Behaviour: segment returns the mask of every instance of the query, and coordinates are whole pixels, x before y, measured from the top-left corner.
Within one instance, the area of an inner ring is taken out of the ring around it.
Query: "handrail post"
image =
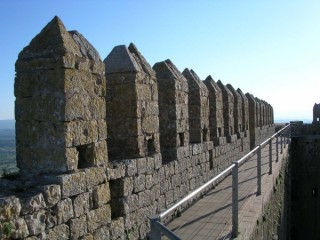
[[[276,162],[280,161],[279,160],[279,148],[278,143],[279,145],[279,138],[277,134],[276,139]]]
[[[261,195],[261,152],[262,146],[260,143],[259,148],[257,152],[257,195]]]
[[[273,174],[272,173],[272,153],[273,155],[272,150],[272,138],[270,138],[269,143],[269,175]]]
[[[155,222],[160,222],[160,217],[157,215],[153,215],[148,219],[150,219],[150,223],[151,229],[150,236],[151,240],[161,240],[161,233],[157,227],[155,226]]]
[[[234,238],[238,236],[238,171],[239,163],[237,162],[232,162],[236,165],[235,166],[232,170],[232,237]]]
[[[287,138],[287,129],[285,129],[284,134],[284,144],[283,148],[285,149],[286,148]]]
[[[281,154],[283,154],[283,133],[281,133]]]

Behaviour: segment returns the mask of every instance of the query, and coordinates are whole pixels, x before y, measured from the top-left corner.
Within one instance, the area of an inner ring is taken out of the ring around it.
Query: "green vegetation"
[[[17,171],[16,164],[16,156],[15,135],[15,129],[0,129],[0,176],[5,173],[7,175]]]
[[[3,229],[5,230],[3,230],[5,235],[10,235],[12,230],[12,226],[11,223],[5,222],[3,225]]]

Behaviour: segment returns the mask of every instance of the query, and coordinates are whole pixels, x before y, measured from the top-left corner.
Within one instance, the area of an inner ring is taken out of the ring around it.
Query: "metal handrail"
[[[216,176],[203,185],[198,188],[189,194],[185,197],[169,208],[163,212],[159,214],[159,217],[162,218],[168,214],[169,213],[176,209],[184,203],[189,200],[194,196],[196,195],[208,186],[214,182],[226,173],[231,170],[236,165],[234,164],[233,164]]]
[[[151,228],[155,228],[159,231],[156,233],[151,232],[151,239],[161,239],[161,232],[171,239],[181,239],[172,232],[161,223],[161,219],[179,207],[184,203],[191,199],[211,184],[218,180],[218,179],[231,170],[232,170],[232,213],[233,211],[232,221],[233,225],[232,230],[232,237],[237,237],[238,233],[238,169],[241,163],[243,163],[250,158],[253,154],[258,153],[258,161],[257,165],[258,175],[258,186],[257,195],[261,194],[261,150],[265,145],[269,143],[269,150],[271,154],[272,154],[272,139],[276,137],[277,139],[276,145],[278,142],[278,138],[281,133],[281,140],[286,131],[290,131],[291,124],[288,124],[256,147],[244,156],[237,161],[233,161],[231,165],[216,176],[204,184],[193,191],[176,203],[169,208],[158,215],[149,217],[151,224]],[[269,158],[269,174],[272,174],[272,155]],[[278,160],[278,145],[277,147],[277,162]],[[282,152],[282,139],[281,141],[281,154]],[[288,134],[288,139],[290,136]]]

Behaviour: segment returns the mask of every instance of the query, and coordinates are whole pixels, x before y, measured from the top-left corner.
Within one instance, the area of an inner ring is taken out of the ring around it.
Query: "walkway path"
[[[185,240],[206,239],[230,239],[232,226],[231,220],[232,214],[231,204],[232,200],[232,176],[230,175],[213,189],[205,194],[203,198],[198,201],[181,214],[182,215],[168,224],[167,227],[175,232],[179,237]],[[261,216],[263,203],[267,201],[271,195],[273,188],[273,184],[280,171],[282,159],[283,155],[279,154],[279,162],[276,162],[276,146],[274,140],[273,145],[273,174],[269,176],[269,144],[262,149],[262,194],[256,197],[257,187],[257,156],[255,155],[245,162],[239,169],[239,234],[238,239],[248,239],[251,234],[254,230],[258,217]],[[284,148],[284,155],[287,151],[287,148]]]

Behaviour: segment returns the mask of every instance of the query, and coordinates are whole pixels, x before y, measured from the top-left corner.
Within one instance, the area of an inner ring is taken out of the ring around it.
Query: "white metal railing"
[[[261,169],[261,150],[265,145],[269,144],[269,174],[272,174],[272,140],[276,137],[276,161],[279,162],[279,138],[280,136],[281,155],[283,152],[283,148],[285,148],[291,137],[291,124],[288,124],[273,135],[269,138],[257,146],[247,154],[238,160],[233,162],[230,166],[213,178],[198,188],[164,211],[158,215],[149,216],[151,229],[151,235],[150,233],[151,240],[160,240],[162,234],[166,236],[172,240],[176,240],[181,239],[169,229],[161,223],[161,220],[171,212],[175,210],[179,207],[184,203],[192,199],[201,192],[213,183],[214,183],[221,177],[228,173],[232,170],[232,236],[233,238],[237,237],[238,233],[238,168],[254,154],[257,153],[257,195],[261,195],[261,176],[262,178]]]

